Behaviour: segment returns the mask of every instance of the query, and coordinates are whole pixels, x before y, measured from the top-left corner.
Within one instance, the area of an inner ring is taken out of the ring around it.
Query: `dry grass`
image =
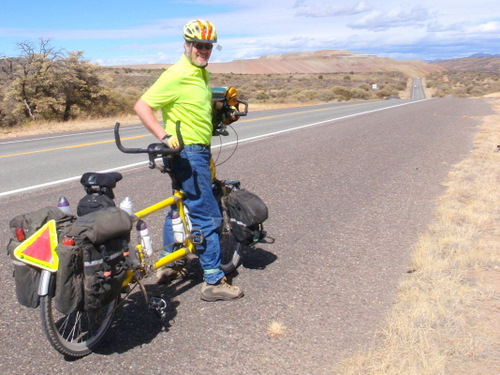
[[[114,125],[117,121],[124,125],[136,124],[140,122],[136,116],[123,116],[121,117],[103,118],[97,119],[79,120],[64,122],[42,122],[42,121],[12,128],[4,128],[0,127],[0,139],[7,139],[19,137],[40,135],[78,131],[97,129],[113,128]]]
[[[411,268],[407,276],[401,283],[396,301],[382,329],[374,340],[373,348],[341,362],[333,372],[343,374],[488,374],[500,373],[500,305],[498,297],[500,290],[499,260],[500,246],[500,154],[497,150],[497,145],[500,141],[500,100],[497,96],[493,103],[497,114],[486,117],[475,138],[473,150],[470,157],[454,167],[446,183],[447,191],[439,200],[435,221],[421,237],[415,246]]]
[[[286,327],[282,322],[278,321],[271,321],[268,326],[268,331],[267,329],[268,335],[272,338],[280,338],[285,336],[286,332]]]

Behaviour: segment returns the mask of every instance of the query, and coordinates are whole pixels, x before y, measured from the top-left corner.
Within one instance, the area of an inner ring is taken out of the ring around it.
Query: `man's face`
[[[190,57],[191,62],[197,66],[204,68],[208,65],[208,61],[211,55],[212,51],[213,44],[209,43],[203,43],[197,42],[195,43],[185,43],[186,54]]]

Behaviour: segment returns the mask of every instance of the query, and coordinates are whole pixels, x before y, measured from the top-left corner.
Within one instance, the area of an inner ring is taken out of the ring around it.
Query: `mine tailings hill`
[[[496,56],[483,56],[479,57],[471,57],[459,58],[455,59],[436,62],[432,64],[440,67],[446,70],[476,72],[500,72],[500,57]]]
[[[271,55],[255,59],[236,60],[231,62],[216,63],[210,63],[207,69],[213,73],[256,74],[281,74],[304,73],[331,73],[354,72],[390,72],[399,71],[411,77],[422,77],[429,73],[447,70],[438,64],[430,64],[422,61],[412,60],[396,60],[388,58],[354,53],[343,50],[326,50],[322,51]],[[119,66],[124,68],[147,69],[167,68],[172,64],[150,64],[148,65],[139,65]]]

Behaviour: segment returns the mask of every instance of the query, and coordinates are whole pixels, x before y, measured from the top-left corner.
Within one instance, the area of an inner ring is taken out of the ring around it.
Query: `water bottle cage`
[[[203,233],[200,229],[193,228],[190,232],[188,236],[189,240],[191,241],[193,245],[201,245],[204,241],[205,239]]]

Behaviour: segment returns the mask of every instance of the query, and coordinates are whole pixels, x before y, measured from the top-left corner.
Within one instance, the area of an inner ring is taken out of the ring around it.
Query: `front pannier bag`
[[[244,189],[234,189],[229,195],[227,201],[232,231],[234,236],[237,241],[245,245],[249,245],[258,241],[262,238],[263,229],[262,224],[268,217],[268,209],[265,203],[256,195]]]

